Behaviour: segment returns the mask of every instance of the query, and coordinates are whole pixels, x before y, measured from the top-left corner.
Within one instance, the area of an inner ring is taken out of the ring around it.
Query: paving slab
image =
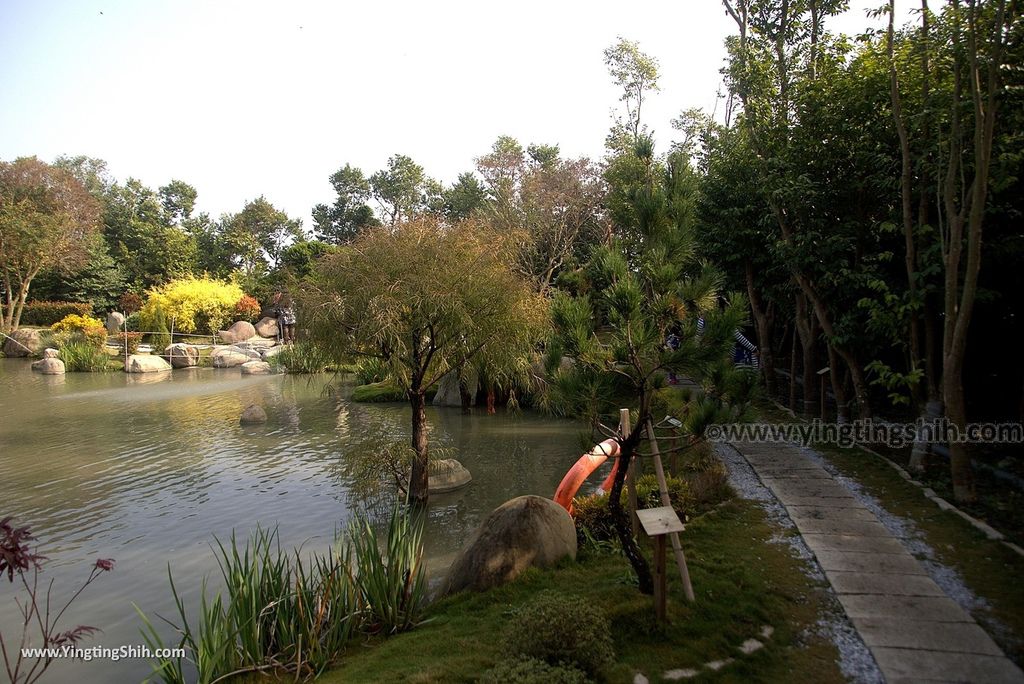
[[[839,551],[903,554],[907,552],[896,538],[881,536],[867,536],[843,534],[828,534],[806,533],[802,535],[805,542],[812,551]]]
[[[841,594],[837,597],[850,619],[863,618],[893,618],[909,620],[923,620],[936,622],[973,623],[973,619],[955,602],[944,596],[900,596],[873,594]]]
[[[890,648],[922,649],[956,653],[968,653],[985,655],[1002,656],[1002,651],[985,631],[975,623],[922,621],[897,618],[870,617],[866,618],[850,618],[868,647],[878,646]]]
[[[972,682],[991,684],[1019,684],[1024,681],[1024,673],[1005,656],[995,656],[897,648],[875,647],[871,649],[876,661],[888,680],[901,679]]]
[[[925,568],[854,494],[799,449],[789,444],[733,444],[745,456],[763,483],[787,509],[790,517],[819,563],[853,625],[871,651],[887,683],[939,681],[1013,683],[1024,684],[1024,674],[1001,650],[988,634],[926,574]]]
[[[864,594],[902,596],[946,596],[941,588],[927,576],[899,574],[880,575],[875,573],[830,571],[825,574],[837,594]]]
[[[837,551],[816,551],[815,555],[822,568],[827,571],[861,572],[866,573],[917,575],[926,575],[926,571],[916,559],[908,553],[903,554]]]
[[[799,519],[816,520],[855,520],[871,522],[877,522],[877,517],[865,507],[853,507],[835,508],[825,505],[807,505],[787,504],[787,510],[794,521]]]

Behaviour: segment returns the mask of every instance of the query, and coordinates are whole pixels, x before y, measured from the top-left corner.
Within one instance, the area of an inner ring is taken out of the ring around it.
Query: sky
[[[0,0],[0,160],[33,155],[50,162],[60,154],[101,157],[118,180],[136,177],[154,189],[176,178],[198,189],[197,209],[216,217],[262,195],[311,229],[310,208],[335,198],[327,177],[348,162],[371,174],[396,153],[411,156],[431,176],[449,184],[504,134],[528,143],[559,144],[564,155],[600,157],[619,94],[603,65],[602,51],[622,35],[661,63],[661,91],[646,105],[643,116],[663,150],[674,137],[669,121],[690,106],[714,112],[724,56],[723,39],[735,29],[718,0],[633,1],[399,2],[392,0],[349,2],[194,0]],[[863,10],[879,0],[852,0],[850,12],[835,21],[832,28],[856,34],[869,24]]]

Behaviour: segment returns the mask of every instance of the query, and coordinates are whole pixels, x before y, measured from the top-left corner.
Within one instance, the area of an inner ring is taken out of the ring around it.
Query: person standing
[[[294,344],[295,338],[295,333],[296,317],[294,311],[293,302],[289,294],[286,292],[275,294],[273,301],[275,306],[274,310],[277,320],[279,329],[281,333],[283,344]]]

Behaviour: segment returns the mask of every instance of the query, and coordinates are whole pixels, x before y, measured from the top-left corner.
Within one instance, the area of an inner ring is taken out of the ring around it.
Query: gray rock
[[[42,357],[44,359],[55,359],[59,358],[59,350],[54,348],[47,348],[43,350]]]
[[[544,567],[551,566],[566,557],[576,559],[577,545],[575,526],[567,511],[552,500],[538,496],[529,495],[515,498],[500,506],[491,513],[475,533],[471,541],[460,553],[450,569],[445,588],[446,595],[466,589],[484,590],[510,581],[531,566]]]
[[[239,366],[254,359],[248,352],[232,347],[217,347],[211,354],[212,365],[216,368],[227,368]]]
[[[196,346],[183,343],[176,343],[168,346],[164,351],[163,356],[169,361],[173,368],[181,368],[194,367],[198,365],[200,354],[199,350]]]
[[[254,326],[257,334],[266,338],[276,338],[278,334],[278,324],[276,319],[271,317],[263,317]]]
[[[225,343],[232,344],[245,341],[256,336],[256,331],[254,326],[250,323],[246,321],[237,321],[226,330],[219,331],[218,334]]]
[[[278,355],[284,350],[285,346],[275,346],[266,348],[261,351],[261,356],[263,360],[268,360]]]
[[[264,375],[272,373],[272,369],[269,363],[262,361],[253,360],[242,364],[240,367],[242,375]]]
[[[428,494],[449,492],[469,484],[472,479],[470,472],[456,459],[440,459],[431,461],[428,476]]]
[[[105,325],[109,335],[115,335],[120,331],[125,321],[125,315],[115,311],[108,314]]]
[[[470,393],[470,406],[474,405],[479,383],[478,374],[474,368],[466,367],[461,373],[450,372],[445,374],[438,383],[438,390],[432,402],[436,406],[461,407],[460,379]]]
[[[47,357],[33,362],[31,366],[34,371],[47,375],[63,375],[66,371],[64,362],[57,358],[53,357]]]
[[[22,328],[10,333],[4,340],[2,350],[5,356],[10,357],[26,357],[36,355],[43,347],[42,337],[39,330]]]
[[[266,412],[261,406],[255,405],[249,405],[242,413],[240,419],[240,424],[245,425],[261,424],[266,422],[268,418]]]
[[[159,356],[137,354],[129,356],[125,364],[125,371],[131,373],[148,373],[168,371],[172,370],[172,366],[169,363]]]

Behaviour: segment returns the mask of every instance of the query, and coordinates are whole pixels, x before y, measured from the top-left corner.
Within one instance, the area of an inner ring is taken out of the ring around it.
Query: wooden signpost
[[[684,526],[671,506],[638,510],[637,516],[647,535],[655,541],[654,568],[654,597],[657,621],[662,622],[666,621],[667,601],[666,552],[666,536],[671,535],[678,540],[678,533],[684,531]]]

